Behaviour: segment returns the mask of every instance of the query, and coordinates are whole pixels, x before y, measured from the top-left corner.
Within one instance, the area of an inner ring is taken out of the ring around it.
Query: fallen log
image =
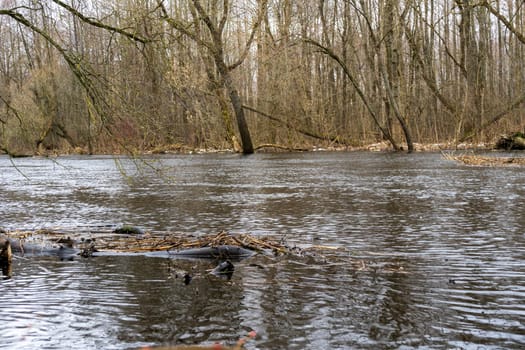
[[[195,237],[190,235],[156,234],[146,232],[140,235],[133,233],[123,233],[112,231],[84,234],[77,232],[59,232],[51,230],[38,230],[30,232],[10,232],[6,233],[14,252],[19,255],[56,256],[62,260],[71,259],[78,255],[85,257],[120,253],[143,254],[161,257],[220,259],[230,259],[237,260],[252,256],[257,252],[266,252],[271,251],[275,254],[282,254],[291,253],[290,249],[279,242],[268,237],[255,237],[248,234],[233,235],[223,231],[217,234]],[[75,240],[67,235],[76,236]]]
[[[81,251],[80,249],[74,248],[70,245],[66,245],[50,246],[39,244],[31,243],[27,243],[22,240],[14,239],[8,239],[13,253],[16,255],[27,256],[50,256],[57,257],[61,260],[70,260],[74,259],[74,257],[79,255]]]
[[[170,252],[171,255],[178,258],[206,259],[229,260],[238,260],[249,257],[255,254],[255,252],[251,250],[245,249],[238,246],[226,245],[219,245],[221,246],[185,249],[173,252]]]
[[[259,145],[256,147],[255,148],[256,151],[260,150],[264,148],[273,148],[285,150],[291,152],[303,152],[310,151],[310,149],[306,148],[297,148],[289,147],[284,145],[265,143],[267,144],[263,144]]]

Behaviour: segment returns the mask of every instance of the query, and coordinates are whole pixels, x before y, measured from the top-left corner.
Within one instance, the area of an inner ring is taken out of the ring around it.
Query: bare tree
[[[1,2],[0,14],[0,149],[13,154],[20,150],[55,149],[110,152],[124,148],[129,151],[198,148],[230,148],[250,154],[257,148],[253,144],[282,145],[284,149],[302,149],[318,145],[359,145],[385,140],[396,150],[404,140],[410,152],[416,142],[493,141],[502,132],[523,129],[525,43],[524,35],[525,7],[522,0],[447,0],[443,1],[331,0],[260,0],[249,2],[235,2],[231,0],[94,0],[88,3],[78,0],[18,0]]]
[[[267,4],[267,0],[262,0],[258,7],[258,12],[253,21],[252,28],[243,51],[237,59],[230,63],[227,62],[223,34],[229,18],[231,14],[231,5],[229,0],[222,1],[222,12],[218,19],[213,17],[213,9],[217,4],[217,2],[213,2],[212,11],[207,11],[199,0],[192,0],[190,7],[193,19],[193,23],[185,23],[171,16],[163,1],[159,0],[159,5],[161,8],[165,19],[170,25],[181,33],[189,37],[206,50],[213,60],[214,66],[218,73],[219,77],[214,80],[226,89],[237,120],[237,124],[241,139],[243,153],[249,154],[254,152],[251,136],[242,106],[241,98],[232,76],[231,72],[236,68],[241,65],[247,56],[258,29],[265,14]],[[203,33],[201,29],[202,22],[207,32]],[[211,67],[207,68],[211,71]]]

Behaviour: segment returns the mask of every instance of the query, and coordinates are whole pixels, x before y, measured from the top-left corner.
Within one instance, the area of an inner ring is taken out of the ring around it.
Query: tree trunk
[[[390,110],[398,121],[404,134],[407,143],[408,153],[414,152],[414,147],[410,130],[406,121],[399,108],[399,86],[400,82],[399,61],[399,40],[397,33],[399,25],[396,25],[395,20],[397,19],[398,1],[390,0],[385,1],[385,38],[384,42],[386,54],[386,74],[384,67],[380,61],[380,69],[382,72],[385,88],[390,106]],[[382,54],[378,51],[378,58]]]
[[[242,105],[241,99],[233,81],[229,70],[225,63],[220,50],[219,53],[215,55],[215,62],[220,75],[222,82],[228,93],[236,118],[238,128],[241,139],[242,153],[246,154],[250,154],[254,153],[254,148]]]
[[[251,137],[247,123],[245,117],[244,111],[242,107],[242,103],[239,95],[237,90],[234,85],[229,72],[225,76],[223,75],[225,81],[225,85],[230,97],[231,102],[235,113],[240,136],[242,145],[242,152],[245,154],[250,154],[254,153],[254,148],[252,142]]]

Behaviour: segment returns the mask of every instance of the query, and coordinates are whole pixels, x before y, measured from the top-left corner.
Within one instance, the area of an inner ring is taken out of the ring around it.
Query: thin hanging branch
[[[56,4],[67,10],[67,11],[84,22],[96,27],[120,34],[133,40],[144,44],[148,42],[148,40],[135,33],[129,32],[121,28],[102,23],[102,22],[96,19],[91,18],[84,15],[69,5],[60,0],[51,0]]]
[[[59,52],[64,59],[75,76],[83,87],[92,105],[101,118],[107,118],[108,116],[107,110],[109,107],[105,94],[96,87],[93,78],[93,74],[87,70],[80,58],[65,49],[46,32],[35,25],[24,16],[16,11],[8,10],[0,10],[0,15],[5,15],[9,16],[19,23],[29,28],[33,31],[41,36]],[[106,128],[107,132],[112,132]]]

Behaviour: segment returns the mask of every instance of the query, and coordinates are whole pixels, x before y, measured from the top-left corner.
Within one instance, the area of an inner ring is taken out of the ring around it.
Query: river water
[[[419,348],[466,349],[523,349],[525,345],[525,178],[522,168],[467,167],[442,159],[440,154],[357,153],[324,153],[258,154],[246,157],[230,154],[163,156],[136,160],[96,156],[10,159],[0,156],[0,226],[7,230],[49,228],[87,233],[95,227],[131,224],[152,231],[198,234],[226,232],[279,236],[292,245],[339,247],[304,256],[280,257],[257,256],[238,262],[232,279],[227,282],[205,273],[214,266],[212,262],[182,261],[142,256],[107,256],[67,261],[43,257],[15,257],[12,279],[0,281],[0,348],[19,349],[125,349],[159,345],[232,343],[254,329],[258,336],[246,344],[247,349],[412,349]],[[193,270],[194,279],[186,286],[175,270]]]

